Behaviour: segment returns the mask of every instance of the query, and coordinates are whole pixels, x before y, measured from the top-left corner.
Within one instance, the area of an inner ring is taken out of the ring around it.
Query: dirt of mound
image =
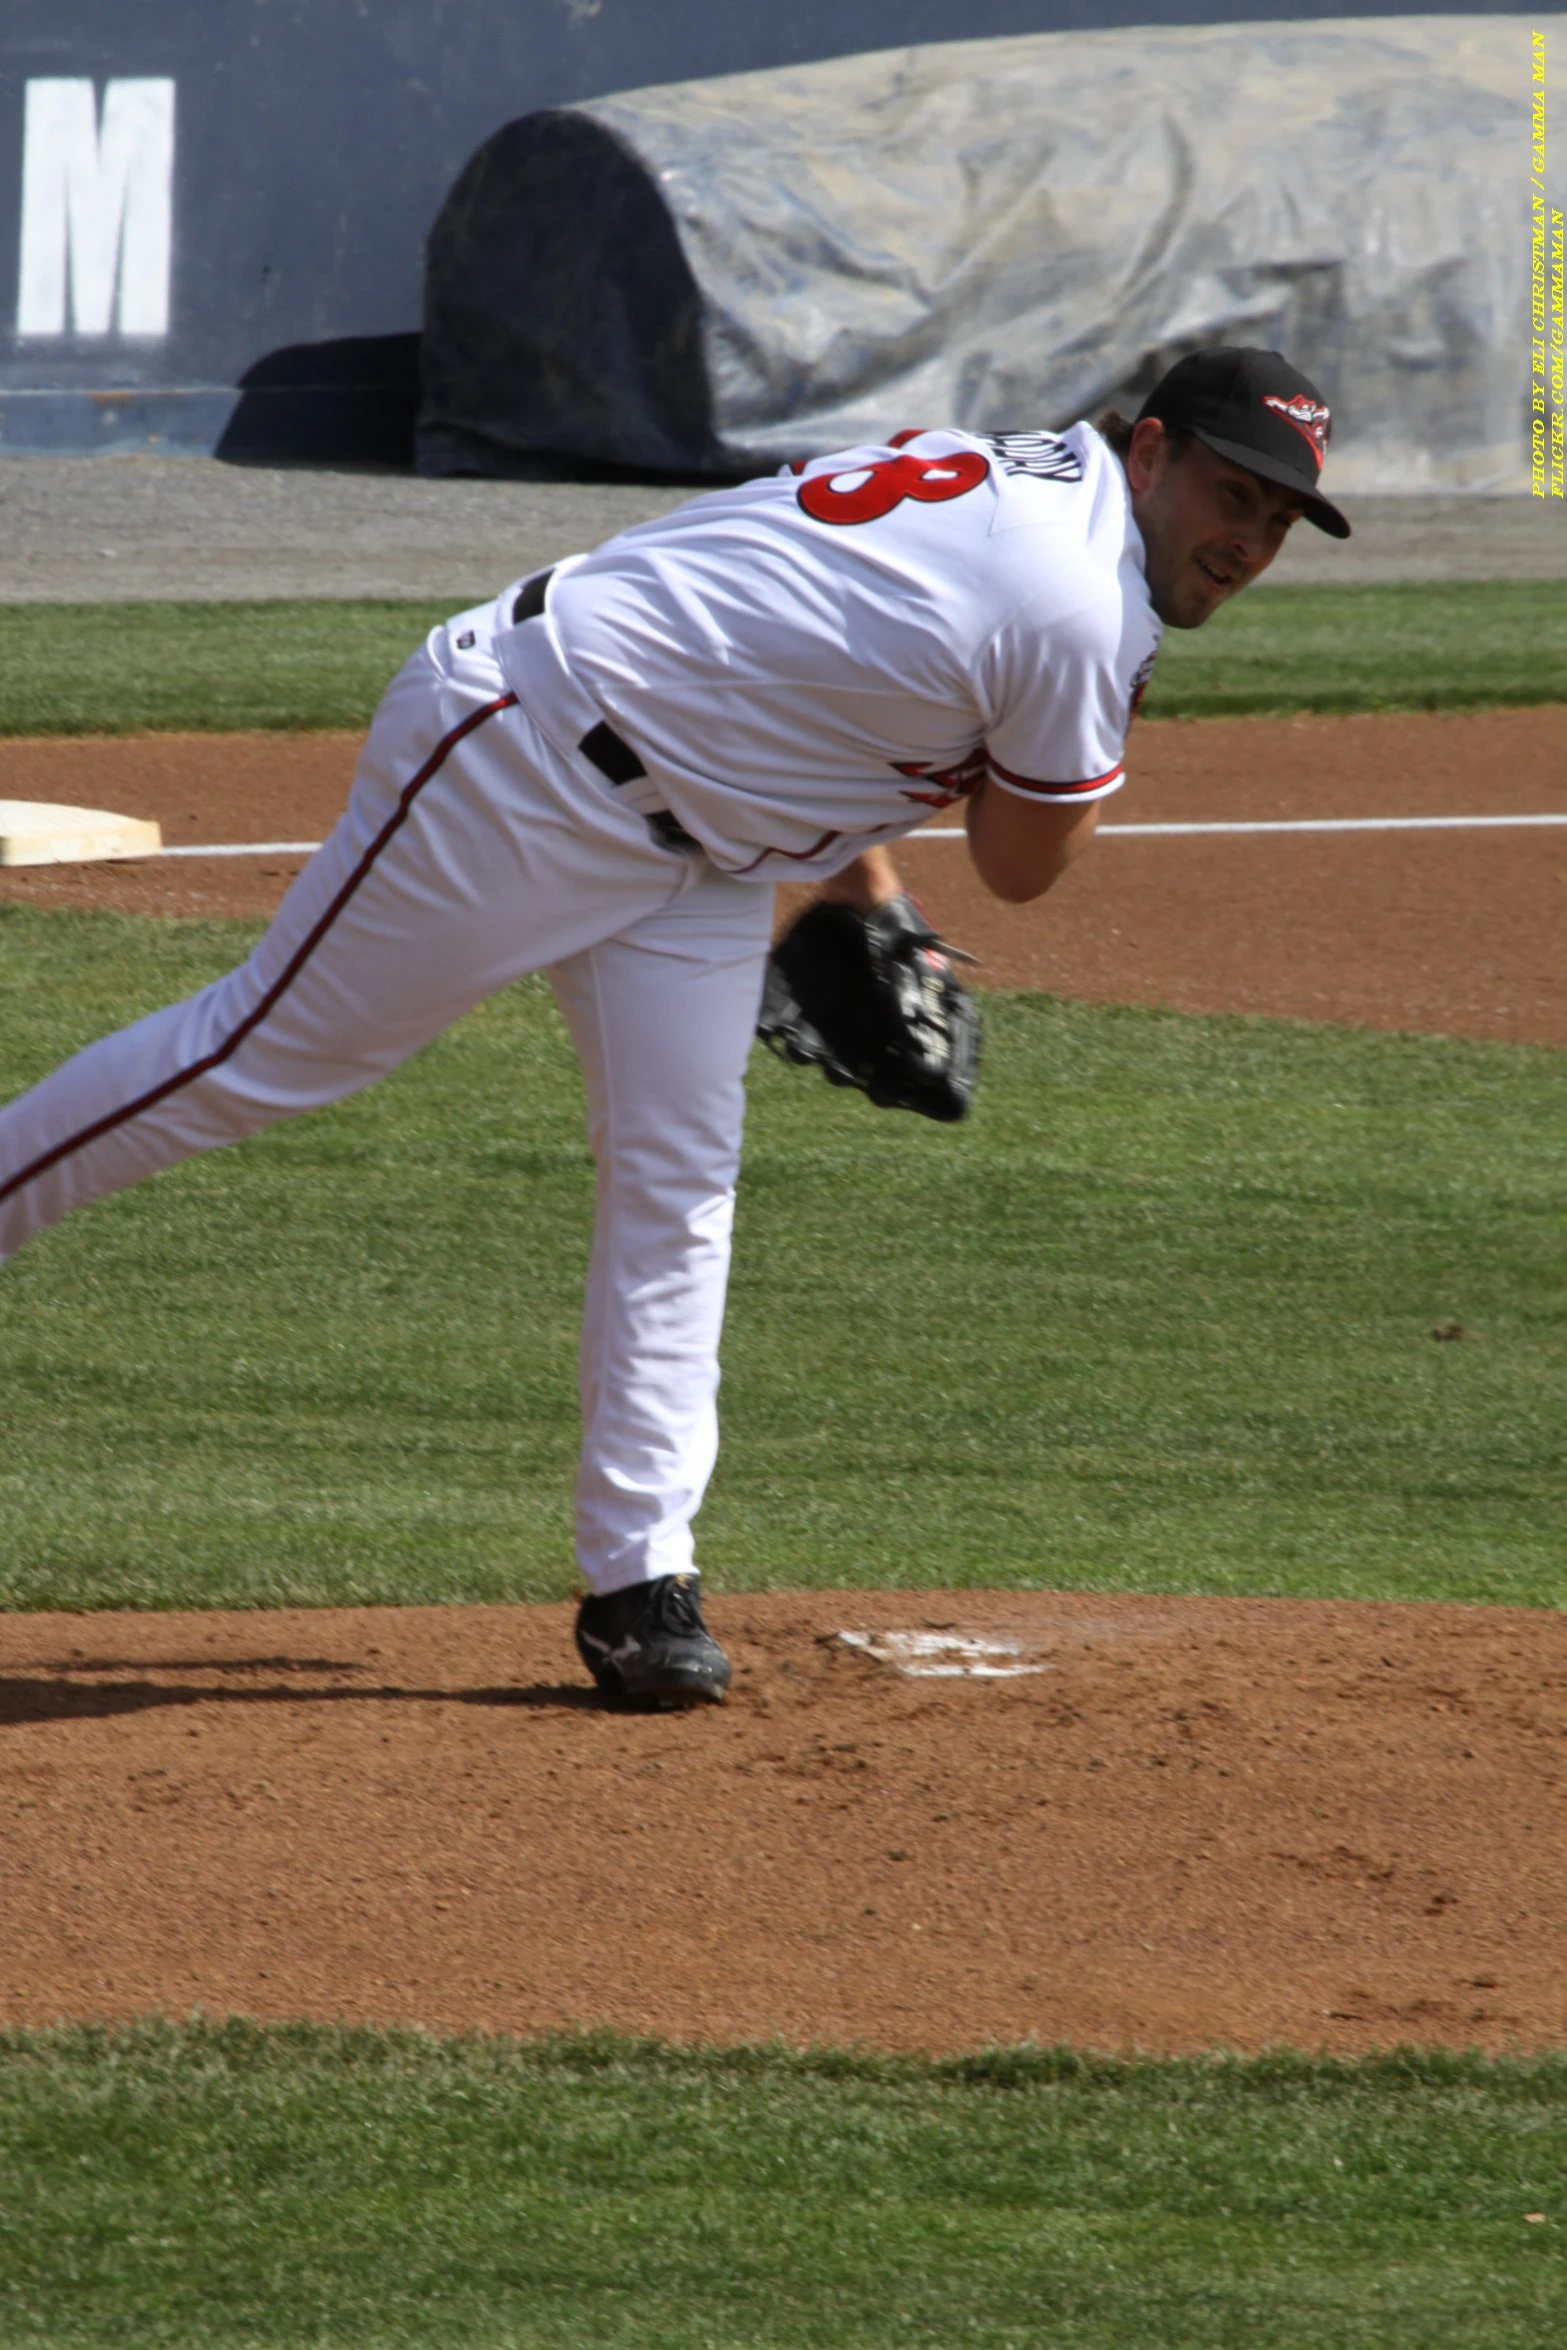
[[[224,2012],[531,2032],[580,2024],[724,2042],[765,2038],[945,2051],[1027,2039],[1167,2051],[1283,2043],[1348,2051],[1407,2041],[1539,2049],[1567,2038],[1567,1617],[1452,1607],[931,1593],[716,1599],[709,1608],[738,1668],[730,1704],[694,1715],[615,1716],[579,1685],[565,1608],[0,1618],[0,1791],[7,1845],[0,1923],[0,2022]],[[1011,1635],[1040,1671],[1013,1679],[911,1679],[838,1641],[844,1627]]]
[[[983,983],[1204,1011],[1243,1011],[1567,1046],[1567,976],[1559,946],[1567,921],[1567,827],[1345,834],[1102,839],[1050,898],[1035,907],[1005,908],[981,892],[958,841],[913,839],[901,853],[906,876],[946,933],[981,956]],[[1454,715],[1151,723],[1135,731],[1129,787],[1106,808],[1106,823],[1563,812],[1567,764],[1567,707]],[[169,844],[318,840],[346,795],[356,743],[351,736],[150,737],[129,740],[0,744],[0,796],[78,802],[160,819]],[[249,858],[0,874],[0,896],[55,907],[103,906],[168,915],[269,913],[301,859]]]

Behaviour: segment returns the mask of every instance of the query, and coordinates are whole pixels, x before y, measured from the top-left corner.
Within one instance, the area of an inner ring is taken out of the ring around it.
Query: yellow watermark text
[[[1531,489],[1533,496],[1567,497],[1567,313],[1564,308],[1564,214],[1549,203],[1547,185],[1547,47],[1545,33],[1535,30],[1530,42],[1530,203]]]

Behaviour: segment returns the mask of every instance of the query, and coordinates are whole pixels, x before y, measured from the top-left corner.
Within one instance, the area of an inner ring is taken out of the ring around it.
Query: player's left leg
[[[577,1492],[577,1545],[582,1572],[598,1600],[623,1593],[634,1615],[637,1589],[693,1574],[692,1523],[716,1456],[718,1363],[744,1110],[744,1079],[770,937],[772,890],[707,869],[681,899],[549,971],[585,1071],[590,1141],[597,1167],[597,1212],[579,1361],[584,1438]],[[660,1634],[677,1665],[686,1651],[679,1621]]]

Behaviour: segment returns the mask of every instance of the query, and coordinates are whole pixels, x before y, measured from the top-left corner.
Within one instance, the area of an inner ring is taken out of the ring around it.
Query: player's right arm
[[[967,829],[971,857],[985,886],[1006,902],[1026,903],[1046,893],[1093,837],[1105,799],[1123,784],[1126,734],[1159,637],[1145,600],[1128,605],[1120,577],[1086,581],[1081,598],[1062,607],[1055,598],[1019,608],[989,641],[980,660],[978,697],[986,718],[984,777],[968,800]]]
[[[988,778],[971,793],[965,806],[969,854],[982,882],[994,895],[1008,903],[1027,903],[1043,895],[1090,842],[1099,819],[1102,804],[1097,799],[1084,803],[1035,802],[1001,788]]]

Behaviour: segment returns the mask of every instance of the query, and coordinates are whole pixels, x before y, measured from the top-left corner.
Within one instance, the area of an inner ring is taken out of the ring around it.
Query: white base
[[[838,1632],[839,1641],[911,1677],[999,1679],[1035,1675],[1052,1669],[1047,1663],[1029,1661],[1029,1644],[1019,1638],[952,1631],[889,1631],[874,1633],[845,1629]]]
[[[0,800],[0,868],[150,857],[161,853],[162,841],[160,824],[99,810],[24,801]]]

